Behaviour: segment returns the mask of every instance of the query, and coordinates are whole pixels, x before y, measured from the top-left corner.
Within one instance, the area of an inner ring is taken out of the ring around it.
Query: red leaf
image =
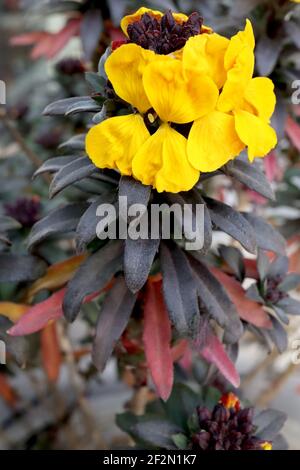
[[[36,31],[37,32],[33,32],[25,33],[20,35],[14,36],[10,38],[10,44],[13,46],[26,46],[34,44],[42,40],[46,37],[48,33],[44,32],[40,32]]]
[[[207,338],[207,343],[204,349],[201,350],[200,353],[207,361],[214,364],[219,370],[226,379],[236,388],[238,388],[240,384],[240,378],[235,366],[231,360],[228,356],[225,350],[223,345],[218,338],[218,337],[211,333]]]
[[[184,340],[181,340],[174,345],[171,350],[173,362],[176,362],[180,360],[185,354],[188,348],[188,341],[183,339]]]
[[[286,132],[288,136],[292,142],[295,147],[300,151],[300,126],[289,116],[287,119],[286,128]]]
[[[61,362],[62,362],[61,352],[57,335],[57,330],[56,323],[51,323],[44,328],[41,333],[41,343],[42,361],[44,369],[50,382],[56,383],[59,375]]]
[[[244,290],[238,281],[224,273],[218,269],[214,268],[209,268],[214,275],[222,284],[226,290],[231,300],[235,305],[239,315],[242,319],[258,327],[263,328],[272,328],[272,324],[268,314],[265,312],[260,304],[247,298]]]
[[[8,332],[11,336],[21,336],[31,334],[38,331],[42,329],[47,325],[49,321],[54,320],[60,318],[63,314],[62,307],[62,303],[65,293],[66,289],[61,289],[52,295],[44,301],[32,306]]]
[[[170,344],[171,340],[171,325],[161,292],[162,286],[162,282],[148,282],[145,298],[144,317],[144,325],[143,340],[145,348],[146,359],[150,370],[153,381],[157,389],[159,396],[165,401],[169,398],[173,384],[173,362],[171,348]]]
[[[0,396],[5,400],[7,404],[13,407],[14,407],[17,401],[17,395],[8,381],[6,375],[2,373],[0,373]]]

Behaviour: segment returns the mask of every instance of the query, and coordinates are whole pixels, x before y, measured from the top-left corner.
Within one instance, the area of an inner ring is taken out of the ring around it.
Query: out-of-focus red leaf
[[[34,46],[31,52],[31,58],[34,60],[44,57],[51,60],[54,57],[65,47],[72,37],[79,35],[81,18],[71,18],[61,30],[56,33],[54,33],[43,31],[26,33],[21,35],[15,36],[10,39],[10,43],[15,46],[21,46],[34,45]]]
[[[184,340],[181,340],[174,345],[173,346],[171,350],[173,362],[176,362],[180,360],[184,355],[189,346],[188,341],[183,339]]]
[[[31,334],[38,331],[42,329],[47,325],[49,321],[54,320],[60,318],[63,314],[62,307],[62,303],[66,290],[67,289],[61,289],[42,302],[38,303],[30,308],[20,319],[8,332],[11,336],[21,336]]]
[[[20,336],[32,334],[43,329],[50,321],[55,320],[63,316],[62,304],[66,289],[65,287],[51,295],[48,299],[33,306],[27,311],[13,327],[8,330],[8,333],[12,336]],[[102,291],[91,294],[84,299],[84,303],[89,303],[103,292],[105,292],[111,288],[114,282],[112,279]]]
[[[62,360],[60,348],[57,334],[57,330],[56,323],[51,323],[46,326],[41,332],[41,344],[42,360],[43,366],[49,381],[55,383],[59,376],[60,368]]]
[[[300,237],[299,235],[295,235],[288,240],[289,266],[289,272],[295,272],[300,273]]]
[[[300,151],[300,125],[289,116],[287,119],[286,126],[286,132],[291,141],[296,148]]]
[[[265,312],[260,304],[247,298],[244,290],[238,281],[224,273],[216,268],[209,268],[214,275],[222,284],[226,290],[230,298],[235,305],[239,315],[242,319],[258,327],[263,328],[272,328],[272,324],[270,319],[267,313]]]
[[[200,351],[200,353],[204,359],[211,363],[215,365],[226,379],[235,387],[239,387],[240,383],[240,378],[235,366],[231,360],[228,356],[221,341],[212,332],[207,338],[207,342],[205,348]]]
[[[153,381],[157,389],[159,396],[164,400],[169,399],[173,384],[173,362],[171,348],[170,344],[171,340],[171,326],[167,311],[164,303],[161,290],[162,286],[162,282],[148,282],[145,298],[144,315],[144,325],[143,340],[145,347],[146,360],[150,370]]]
[[[256,259],[244,259],[245,271],[245,273],[246,277],[257,280],[259,279],[259,276],[257,268],[257,263]]]
[[[2,373],[0,373],[0,396],[4,399],[7,404],[13,407],[14,407],[17,401],[17,395],[8,381],[6,375]]]
[[[278,165],[278,159],[275,151],[272,151],[263,159],[264,167],[267,179],[271,182],[272,182],[280,178],[280,173],[281,173],[280,169]]]
[[[48,33],[40,31],[41,32],[35,31],[37,32],[33,32],[25,33],[20,35],[14,36],[10,38],[10,44],[13,46],[26,46],[34,44],[41,41],[48,36]]]

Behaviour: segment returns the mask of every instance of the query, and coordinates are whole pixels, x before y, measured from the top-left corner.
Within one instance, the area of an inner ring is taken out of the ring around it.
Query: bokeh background
[[[0,129],[0,216],[15,219],[6,219],[7,227],[0,232],[9,232],[9,240],[1,236],[1,252],[27,255],[26,241],[32,225],[64,201],[78,202],[86,197],[79,188],[71,187],[52,200],[48,197],[50,174],[32,180],[32,174],[46,160],[55,156],[66,156],[66,150],[59,147],[62,142],[83,132],[88,122],[87,116],[78,114],[63,118],[41,117],[45,106],[55,100],[92,93],[84,73],[96,70],[99,59],[112,40],[123,39],[118,24],[124,13],[133,11],[141,5],[187,12],[200,11],[206,23],[222,34],[230,35],[242,28],[247,17],[252,20],[257,40],[256,53],[257,74],[272,77],[276,87],[277,107],[273,122],[279,137],[279,146],[263,162],[266,174],[277,196],[276,202],[271,203],[242,186],[222,177],[218,178],[213,189],[222,200],[243,210],[253,211],[271,221],[287,238],[290,270],[300,274],[300,104],[291,100],[296,80],[300,80],[300,4],[286,0],[163,0],[159,1],[87,0],[68,1],[0,0],[0,79],[6,83],[6,106],[1,106]],[[119,374],[114,358],[100,377],[91,363],[90,346],[98,307],[92,303],[83,307],[85,315],[68,327],[62,320],[29,337],[10,340],[7,364],[0,367],[0,449],[102,449],[124,446],[129,439],[115,425],[115,414],[131,404],[131,373]],[[294,363],[296,340],[300,340],[300,321],[295,316],[288,325],[289,343],[286,352],[269,351],[249,334],[243,338],[237,366],[242,376],[242,394],[258,406],[270,406],[286,412],[289,417],[283,432],[292,449],[300,449],[300,368]],[[47,289],[31,288],[21,282],[7,282],[0,283],[0,300],[3,314],[1,326],[4,335],[7,317],[12,321],[22,315],[22,309],[34,294],[39,302],[47,298]],[[73,236],[64,235],[44,243],[40,252],[49,265],[54,265],[54,278],[68,277],[68,269],[59,264],[75,254]],[[215,237],[214,244],[230,245],[233,241],[223,235]],[[0,266],[0,271],[9,274],[9,263]],[[294,291],[293,296],[300,298],[300,292]],[[81,259],[74,259],[75,266]]]

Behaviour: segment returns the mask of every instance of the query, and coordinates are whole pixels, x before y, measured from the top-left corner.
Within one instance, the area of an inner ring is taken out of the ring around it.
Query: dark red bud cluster
[[[272,304],[276,304],[279,301],[283,299],[288,297],[287,293],[279,289],[279,284],[283,281],[283,277],[279,275],[267,280],[267,284],[265,296],[265,300],[271,302]]]
[[[201,34],[203,19],[199,14],[195,12],[191,14],[186,22],[178,23],[174,18],[171,11],[169,11],[159,19],[155,18],[148,13],[142,15],[141,19],[129,25],[127,31],[130,41],[131,42],[139,45],[145,49],[150,49],[157,53],[166,55],[182,48],[190,37]]]
[[[253,422],[254,409],[250,408],[240,409],[236,407],[229,408],[220,403],[214,407],[213,412],[204,406],[197,409],[199,425],[199,431],[192,436],[192,442],[191,446],[193,450],[207,451],[212,450],[262,450],[262,446],[263,442],[254,435],[255,429]]]
[[[37,222],[39,218],[40,206],[40,202],[39,197],[35,196],[29,198],[19,198],[14,202],[5,204],[4,207],[5,213],[19,222],[23,227],[30,228]]]

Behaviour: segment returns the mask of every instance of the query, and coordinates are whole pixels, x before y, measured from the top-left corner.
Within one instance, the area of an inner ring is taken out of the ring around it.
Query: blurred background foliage
[[[207,183],[210,193],[219,200],[241,210],[261,216],[278,228],[287,241],[287,258],[271,259],[263,253],[256,259],[224,233],[215,233],[210,258],[228,277],[222,279],[243,313],[253,315],[254,305],[275,309],[279,324],[287,330],[289,343],[277,328],[277,338],[267,338],[252,325],[242,341],[238,362],[238,369],[242,378],[241,394],[259,406],[275,405],[290,415],[286,435],[292,448],[300,448],[298,433],[300,424],[299,405],[300,381],[297,367],[291,361],[292,341],[300,339],[300,322],[294,315],[291,322],[283,310],[287,307],[287,292],[291,290],[293,299],[299,299],[298,287],[300,271],[300,104],[292,104],[293,82],[300,79],[300,6],[288,0],[162,0],[158,1],[94,0],[4,0],[0,6],[1,47],[0,64],[0,77],[7,85],[7,105],[0,108],[0,264],[0,338],[7,342],[8,364],[0,369],[0,448],[109,448],[128,445],[128,437],[117,429],[114,420],[116,411],[123,412],[123,406],[133,414],[143,414],[146,405],[156,397],[153,388],[146,387],[147,370],[141,338],[141,324],[133,317],[104,374],[100,375],[90,361],[91,342],[102,297],[83,306],[84,315],[70,326],[61,320],[62,289],[71,278],[85,258],[85,254],[76,255],[74,236],[58,226],[54,235],[30,254],[27,247],[30,230],[36,222],[66,202],[73,204],[77,212],[93,192],[95,182],[76,183],[49,200],[50,172],[43,172],[39,178],[32,179],[33,173],[49,158],[62,157],[67,162],[69,148],[81,150],[82,136],[90,120],[89,113],[70,112],[68,116],[42,117],[43,110],[51,102],[76,96],[90,96],[93,92],[91,72],[95,72],[100,58],[110,43],[123,37],[118,25],[122,16],[144,5],[162,10],[171,10],[187,12],[200,11],[207,24],[228,37],[244,26],[246,16],[252,20],[256,37],[256,74],[272,77],[276,88],[277,106],[273,121],[279,137],[278,147],[260,163],[277,198],[272,203],[237,181],[220,175]],[[215,374],[214,383],[220,389],[228,389],[223,380],[200,357],[174,350],[174,357],[181,360],[175,366],[176,382],[201,383]],[[8,337],[5,331],[28,310],[30,303],[40,305],[42,321],[48,326],[28,337]],[[287,310],[290,315],[297,308],[291,300]],[[271,345],[274,341],[282,355]],[[71,139],[71,146],[61,144]],[[288,281],[282,286],[288,272]],[[48,319],[58,320],[47,324]]]

